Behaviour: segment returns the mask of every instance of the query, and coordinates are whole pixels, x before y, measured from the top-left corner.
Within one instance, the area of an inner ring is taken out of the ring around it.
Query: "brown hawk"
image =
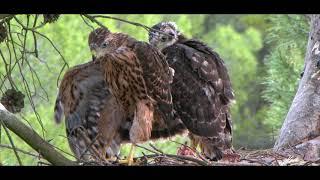
[[[104,162],[104,160],[119,155],[121,144],[130,142],[129,135],[129,131],[132,125],[132,120],[128,118],[126,120],[122,115],[121,109],[110,92],[108,84],[104,80],[104,72],[98,61],[96,62],[89,62],[73,67],[66,72],[59,86],[59,92],[57,97],[54,111],[56,123],[60,123],[63,115],[65,116],[66,132],[70,148],[78,160],[85,162],[91,160]],[[169,131],[174,134],[179,134],[183,133],[185,129],[182,123],[177,122],[174,126],[167,128],[163,122],[159,123],[155,122],[151,134],[151,139],[167,138],[171,135]]]
[[[70,147],[78,160],[88,161],[89,160],[103,160],[105,155],[107,157],[115,156],[119,151],[119,144],[117,139],[114,139],[109,149],[105,149],[106,143],[100,134],[106,131],[101,130],[103,122],[102,114],[106,105],[113,107],[117,110],[113,105],[114,99],[110,94],[108,87],[103,78],[103,73],[98,62],[89,62],[84,64],[78,65],[68,70],[65,74],[60,84],[54,111],[55,115],[55,119],[57,123],[60,123],[63,115],[65,116],[66,132]],[[110,121],[113,122],[119,122],[121,118],[119,112],[119,116],[116,121]],[[98,120],[102,117],[102,121]]]
[[[119,145],[124,142],[132,141],[132,136],[135,123],[133,116],[126,112],[115,100],[113,96],[111,97],[107,83],[101,83],[101,79],[104,79],[104,75],[102,75],[102,70],[104,66],[99,65],[102,61],[97,61],[89,63],[75,67],[67,72],[61,84],[55,110],[56,119],[60,120],[64,109],[68,109],[64,113],[66,117],[67,130],[73,129],[84,133],[77,133],[80,134],[87,134],[85,139],[76,134],[70,136],[74,141],[69,144],[81,144],[80,150],[73,150],[76,154],[81,154],[76,151],[82,151],[86,150],[94,144],[98,144],[93,149],[94,154],[99,154],[100,158],[104,155],[105,149],[109,148],[113,152],[110,154],[115,154],[118,150]],[[170,110],[170,107],[166,109],[166,102],[159,102],[155,104],[155,119],[152,123],[153,128],[151,132],[151,139],[165,138],[177,134],[184,133],[185,127],[181,121],[173,121],[168,124],[165,121],[164,110]],[[99,51],[102,44],[98,42],[100,38],[105,39],[106,36],[102,37],[100,35],[110,31],[100,28],[89,35],[89,42],[95,42],[91,44],[91,49]],[[93,89],[97,92],[107,91],[109,93],[103,94],[104,93],[91,94],[91,89]],[[88,119],[88,114],[99,114],[93,117],[95,118]],[[95,99],[97,104],[81,103],[82,102],[90,102]],[[74,123],[69,123],[69,119],[76,119]],[[87,135],[89,134],[93,134],[91,129],[94,129],[95,135]],[[159,100],[160,96],[150,100],[156,101],[154,99]],[[156,78],[152,83],[158,83]],[[114,144],[115,149],[109,145]],[[168,99],[170,100],[171,96],[169,93]],[[143,57],[139,53],[138,57]],[[168,77],[168,81],[173,78]],[[123,114],[128,118],[124,118]],[[91,143],[87,141],[91,139]],[[69,145],[74,149],[76,148]],[[73,109],[72,113],[70,109]],[[155,85],[157,88],[158,84]],[[141,53],[141,51],[136,52]]]
[[[132,125],[129,133],[131,142],[133,143],[128,159],[130,165],[132,162],[132,155],[134,144],[147,141],[151,136],[152,124],[163,121],[166,126],[171,127],[175,125],[170,86],[173,76],[167,63],[164,56],[154,47],[147,43],[139,41],[123,33],[112,33],[104,28],[99,28],[89,34],[89,44],[96,57],[96,61],[100,61],[103,65],[105,72],[105,78],[110,87],[112,93],[121,107],[126,117],[132,117]]]
[[[235,99],[227,69],[223,61],[218,54],[202,42],[192,39],[188,39],[180,33],[174,22],[162,22],[152,26],[153,29],[164,32],[164,34],[154,31],[149,32],[149,43],[160,49],[165,56],[168,63],[175,71],[173,82],[171,87],[173,99],[174,109],[190,132],[190,136],[193,148],[196,149],[198,143],[201,149],[205,156],[213,160],[217,160],[222,158],[222,151],[228,149],[232,149],[232,123],[230,115],[230,103]]]

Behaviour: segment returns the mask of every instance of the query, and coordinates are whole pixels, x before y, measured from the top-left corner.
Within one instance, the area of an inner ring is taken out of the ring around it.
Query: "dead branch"
[[[40,158],[42,157],[37,154],[34,154],[30,152],[24,150],[16,147],[15,149],[17,149],[15,150],[24,154],[38,158]],[[13,147],[9,145],[4,144],[0,144],[0,148],[4,148],[13,150]]]
[[[97,20],[98,18],[102,18],[111,19],[123,22],[136,26],[141,27],[147,31],[150,32],[156,32],[167,35],[168,36],[173,37],[175,37],[171,35],[166,33],[163,31],[157,30],[149,27],[140,23],[135,22],[126,20],[120,18],[104,15],[93,15],[83,14],[81,15],[87,18],[93,22],[104,28],[107,28],[102,23]],[[91,25],[90,27],[92,27]]]
[[[68,159],[62,155],[53,148],[51,144],[50,144],[44,140],[33,130],[28,127],[23,123],[14,115],[11,113],[6,111],[0,110],[0,119],[3,124],[9,129],[22,139],[28,144],[35,150],[42,155],[44,159],[45,159],[49,162],[54,165],[61,166],[73,166],[78,164]]]

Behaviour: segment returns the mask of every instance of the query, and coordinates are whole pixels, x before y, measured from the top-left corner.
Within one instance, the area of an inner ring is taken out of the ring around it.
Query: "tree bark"
[[[290,108],[281,129],[280,134],[274,147],[274,151],[279,152],[285,149],[296,145],[309,140],[320,135],[320,72],[317,67],[317,63],[320,59],[320,53],[319,49],[320,41],[320,15],[309,15],[310,21],[310,30],[307,47],[305,59],[305,67],[304,74],[299,83],[299,86]]]
[[[77,165],[76,163],[68,159],[54,149],[49,143],[44,140],[33,130],[20,121],[17,117],[8,111],[6,111],[0,102],[0,123],[3,124],[9,129],[17,135],[34,149],[42,155],[44,159],[45,159],[53,165],[62,166],[68,166]]]

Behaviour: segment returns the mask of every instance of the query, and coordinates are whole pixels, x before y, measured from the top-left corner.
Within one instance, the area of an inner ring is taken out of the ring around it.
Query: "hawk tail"
[[[57,124],[60,124],[62,120],[62,118],[64,111],[63,106],[61,100],[60,94],[59,94],[56,100],[54,110],[54,119]]]

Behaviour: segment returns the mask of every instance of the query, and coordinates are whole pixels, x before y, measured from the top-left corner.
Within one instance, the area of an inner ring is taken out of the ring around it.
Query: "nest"
[[[299,156],[287,156],[275,153],[271,149],[263,150],[237,150],[234,155],[222,159],[218,161],[210,161],[205,158],[200,154],[198,153],[186,155],[182,155],[166,154],[162,152],[158,149],[154,150],[150,150],[154,153],[134,158],[134,166],[320,166],[320,160],[314,161],[307,161]],[[123,166],[126,164],[120,164],[118,160],[101,163],[93,162],[89,162],[83,163],[80,165],[90,166],[94,165],[115,166]]]
[[[173,154],[168,154],[164,153],[160,150],[152,145],[150,145],[153,149],[142,148],[147,150],[153,154],[143,154],[143,156],[134,158],[134,166],[320,166],[320,160],[310,161],[304,160],[304,158],[300,156],[290,155],[286,155],[275,153],[271,149],[263,150],[242,150],[240,149],[235,152],[227,153],[223,159],[218,161],[210,161],[202,156],[199,152],[189,153],[182,155],[177,152],[177,155]],[[109,161],[99,163],[94,161],[81,163],[81,165],[88,166],[123,166],[127,164],[122,164],[117,160]],[[190,148],[190,147],[183,145],[184,153],[186,152],[185,147]]]
[[[25,95],[21,92],[14,89],[8,89],[3,95],[0,101],[7,110],[12,113],[16,113],[21,112],[21,109],[24,108],[24,99]]]

